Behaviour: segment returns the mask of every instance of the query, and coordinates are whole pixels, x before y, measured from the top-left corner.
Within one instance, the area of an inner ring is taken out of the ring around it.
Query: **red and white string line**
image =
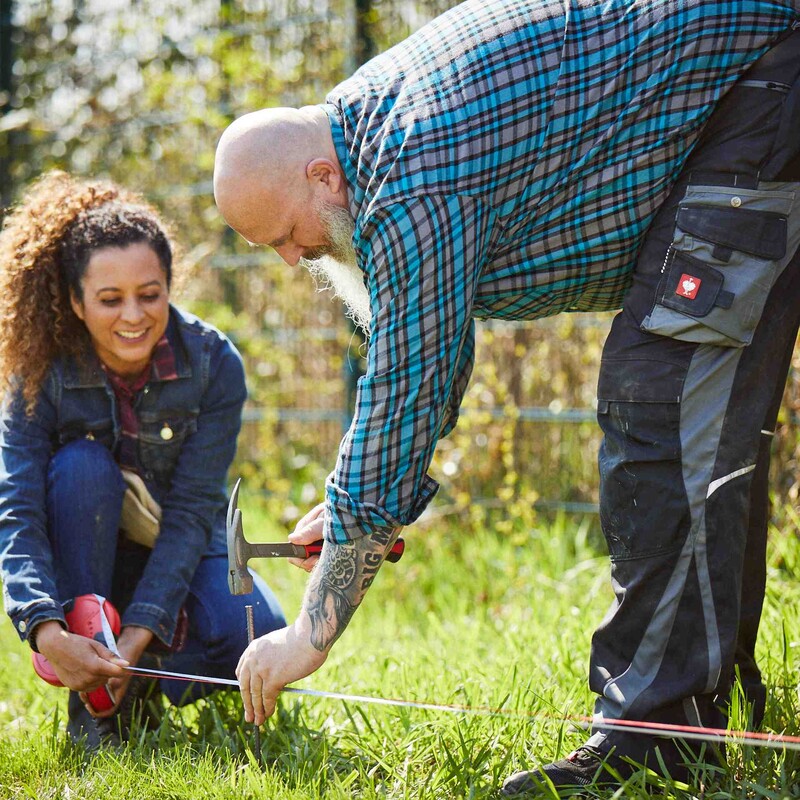
[[[596,730],[622,730],[648,735],[663,736],[722,744],[727,743],[784,750],[800,751],[800,736],[774,733],[747,731],[631,720],[606,720],[587,716],[555,715],[544,712],[527,712],[519,710],[450,704],[430,703],[291,687],[285,687],[281,692],[313,697],[337,700],[359,704],[369,704],[440,712],[536,719],[559,719],[584,728],[591,727]],[[133,667],[127,667],[128,671],[150,677],[225,685],[240,688],[237,680]]]

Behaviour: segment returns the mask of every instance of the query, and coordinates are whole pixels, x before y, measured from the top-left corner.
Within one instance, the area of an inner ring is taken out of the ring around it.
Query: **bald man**
[[[797,2],[669,1],[468,0],[368,64],[334,90],[322,106],[257,111],[232,123],[219,142],[214,179],[216,201],[227,222],[251,243],[272,246],[290,266],[301,263],[329,278],[355,318],[370,334],[366,375],[360,380],[355,414],[326,487],[326,502],[307,514],[291,537],[297,542],[327,541],[294,624],[255,641],[242,656],[238,671],[247,719],[260,723],[272,713],[281,687],[317,670],[357,609],[398,532],[421,514],[438,487],[427,473],[437,440],[453,428],[472,367],[475,318],[530,319],[560,312],[620,308],[605,349],[599,384],[598,414],[605,436],[601,452],[601,520],[610,551],[616,602],[593,638],[589,683],[598,695],[593,736],[566,759],[509,777],[502,791],[508,795],[531,792],[548,780],[559,787],[617,783],[641,763],[685,779],[689,764],[705,756],[672,740],[630,734],[613,722],[630,720],[719,726],[736,664],[760,718],[765,690],[752,654],[763,595],[767,452],[800,312],[800,211],[794,197],[800,185],[800,39]]]

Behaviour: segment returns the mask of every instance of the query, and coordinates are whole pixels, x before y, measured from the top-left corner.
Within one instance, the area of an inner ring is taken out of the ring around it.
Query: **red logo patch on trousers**
[[[700,279],[685,273],[680,277],[675,293],[680,296],[689,299],[695,299],[702,282]]]

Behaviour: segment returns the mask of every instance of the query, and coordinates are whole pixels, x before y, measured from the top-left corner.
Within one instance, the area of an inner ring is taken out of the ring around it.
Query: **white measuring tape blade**
[[[557,718],[587,728],[592,727],[605,730],[618,730],[662,737],[668,737],[718,743],[726,742],[750,746],[761,746],[775,749],[800,751],[800,737],[752,732],[667,725],[658,726],[626,721],[576,719],[567,716]],[[281,692],[320,698],[339,700],[345,702],[360,703],[413,709],[488,716],[501,716],[532,719],[543,718],[545,714],[527,713],[510,710],[481,708],[409,701],[300,688],[286,687]],[[131,672],[156,677],[225,685],[239,688],[238,680],[134,667],[128,667]]]
[[[111,626],[107,618],[104,608],[105,598],[97,594],[94,594],[99,606],[101,622],[101,629],[105,640],[105,644],[116,656],[121,658]]]

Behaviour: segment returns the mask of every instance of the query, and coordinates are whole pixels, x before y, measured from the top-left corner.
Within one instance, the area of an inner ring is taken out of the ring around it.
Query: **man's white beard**
[[[321,206],[318,210],[318,214],[326,229],[330,245],[314,257],[301,259],[301,265],[307,268],[317,283],[320,291],[329,289],[345,304],[345,314],[368,335],[372,316],[369,293],[364,283],[364,276],[358,266],[355,252],[352,243],[354,228],[354,220],[348,210],[333,206]]]
[[[363,274],[357,266],[340,262],[329,256],[322,256],[313,260],[303,260],[304,265],[314,278],[320,291],[329,289],[344,303],[346,315],[360,328],[367,334],[369,333],[371,318],[370,300],[369,293],[363,282]]]

